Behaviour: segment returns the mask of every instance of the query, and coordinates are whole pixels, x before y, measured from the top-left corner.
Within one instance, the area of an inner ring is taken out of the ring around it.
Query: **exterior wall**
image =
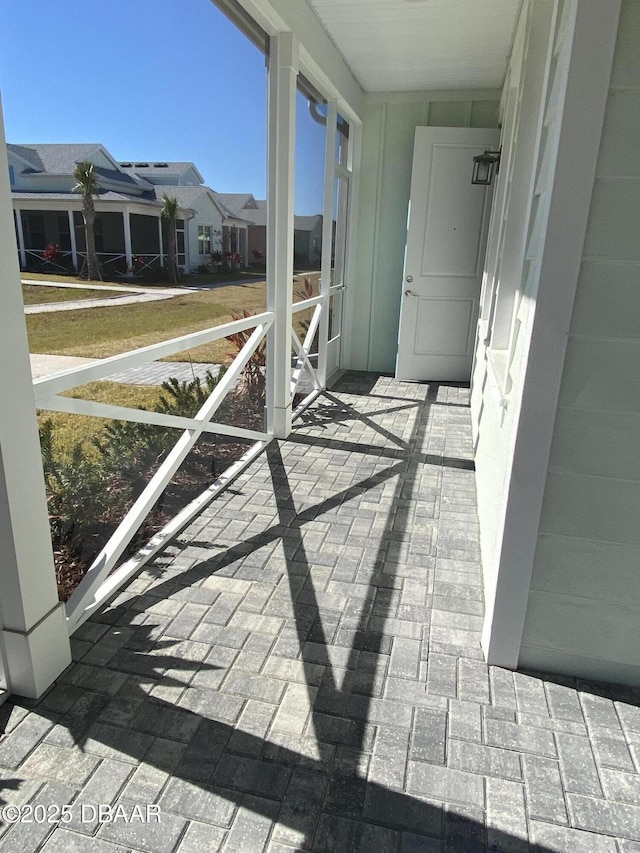
[[[212,249],[219,248],[221,244],[222,226],[222,217],[219,210],[213,203],[206,193],[202,193],[195,202],[191,203],[190,207],[196,211],[195,216],[188,221],[187,231],[189,264],[191,271],[195,271],[200,264],[209,263],[211,259],[209,254],[204,255],[200,254],[201,246],[198,240],[198,225],[210,225],[212,229]]]
[[[348,333],[348,356],[344,367],[393,373],[395,367],[412,159],[415,127],[423,126],[497,127],[499,94],[494,92],[440,93],[423,92],[367,97],[362,114],[363,123],[359,191],[356,202],[358,213],[355,278],[349,282],[352,326]]]
[[[640,582],[640,527],[637,520],[640,503],[640,387],[637,380],[640,361],[640,250],[637,227],[640,217],[640,154],[637,144],[640,133],[640,2],[627,0],[623,4],[601,147],[556,419],[520,657],[520,665],[612,681],[640,684]]]

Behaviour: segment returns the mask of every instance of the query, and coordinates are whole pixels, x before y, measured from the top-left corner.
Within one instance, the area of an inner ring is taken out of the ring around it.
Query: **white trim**
[[[7,154],[0,106],[0,251],[3,267],[2,311],[0,315],[0,358],[5,369],[0,372],[0,394],[3,404],[0,414],[0,582],[0,646],[3,650],[4,674],[10,691],[36,699],[65,668],[71,660],[69,642],[57,593],[35,407],[32,390],[28,348],[9,183]]]
[[[122,213],[123,220],[124,245],[127,270],[132,270],[133,264],[131,229],[130,215],[129,208],[126,206]]]
[[[70,240],[72,259],[73,267],[76,271],[78,268],[78,264],[77,243],[75,229],[74,211],[72,209],[68,209],[67,213],[68,217],[70,234]]]
[[[19,254],[21,267],[26,268],[26,255],[24,237],[24,232],[22,220],[22,209],[18,207],[14,209],[16,227],[17,233]]]
[[[319,342],[318,377],[322,387],[326,387],[329,331],[329,294],[331,287],[331,266],[333,235],[333,222],[335,171],[335,147],[337,120],[337,105],[335,101],[330,101],[327,107],[327,116],[325,128],[324,187],[324,201],[323,214],[320,295],[326,297],[320,322]]]
[[[271,38],[268,77],[268,154],[267,207],[267,308],[274,314],[274,321],[268,336],[266,373],[267,381],[267,431],[279,438],[286,438],[291,429],[292,404],[291,395],[291,336],[294,227],[294,184],[298,42],[292,33],[282,33]]]
[[[368,92],[364,94],[364,102],[368,105],[403,103],[416,103],[425,104],[425,102],[495,101],[499,101],[501,97],[501,91],[497,89],[460,89],[456,90],[427,90],[400,92]]]
[[[586,231],[618,25],[620,0],[597,3],[566,0],[566,13],[573,28],[566,84],[559,106],[561,113],[541,260],[538,274],[535,310],[530,312],[528,326],[521,331],[529,343],[522,379],[521,399],[513,398],[515,433],[507,479],[508,486],[500,528],[500,548],[495,596],[488,601],[482,641],[489,664],[515,668],[518,663],[558,399],[572,309]]]

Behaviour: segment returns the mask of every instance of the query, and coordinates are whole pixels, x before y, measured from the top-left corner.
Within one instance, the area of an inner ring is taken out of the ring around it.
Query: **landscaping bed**
[[[57,429],[52,418],[41,416],[40,432],[59,600],[66,601],[177,440],[181,431],[129,422],[111,421],[82,441],[69,444],[69,436],[56,440]],[[203,434],[191,451],[130,544],[122,558],[130,557],[184,507],[199,495],[230,466],[245,454],[252,443],[231,437]],[[153,408],[166,413],[193,416],[219,380],[212,378],[207,382],[165,383]],[[216,414],[218,422],[232,423],[256,430],[263,429],[263,400],[240,387],[227,397]]]

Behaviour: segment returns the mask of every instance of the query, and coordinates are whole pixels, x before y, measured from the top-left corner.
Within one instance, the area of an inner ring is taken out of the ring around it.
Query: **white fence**
[[[213,416],[239,379],[244,368],[263,341],[274,321],[274,313],[268,311],[259,314],[108,358],[55,375],[34,380],[35,401],[38,409],[158,425],[183,430],[176,443],[108,541],[95,558],[65,606],[70,634],[132,576],[243,470],[268,444],[274,434],[216,422]],[[93,381],[104,379],[120,371],[144,365],[163,357],[250,330],[254,331],[194,418],[171,415],[60,395],[64,392]],[[133,557],[118,565],[122,556],[185,458],[203,433],[213,433],[255,441],[251,449],[174,518]],[[291,373],[291,397],[293,401],[306,367],[314,388],[295,409],[297,414],[323,390],[317,367],[312,364],[311,347],[317,335],[323,311],[328,310],[328,296],[321,295],[296,303],[292,308],[293,315],[313,307],[313,314],[302,343],[292,325],[291,334],[295,360]],[[319,348],[326,347],[326,343],[319,339]]]

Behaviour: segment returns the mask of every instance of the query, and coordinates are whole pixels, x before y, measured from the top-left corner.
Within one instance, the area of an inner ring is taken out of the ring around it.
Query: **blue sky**
[[[52,142],[101,142],[117,160],[193,160],[205,178],[205,183],[220,192],[251,192],[258,198],[266,197],[266,69],[263,55],[207,0],[110,0],[109,4],[90,0],[3,0],[0,36],[0,82],[7,142],[19,143]],[[296,197],[296,213],[318,213],[321,205],[321,141],[309,118],[301,113],[299,120],[299,178]]]

